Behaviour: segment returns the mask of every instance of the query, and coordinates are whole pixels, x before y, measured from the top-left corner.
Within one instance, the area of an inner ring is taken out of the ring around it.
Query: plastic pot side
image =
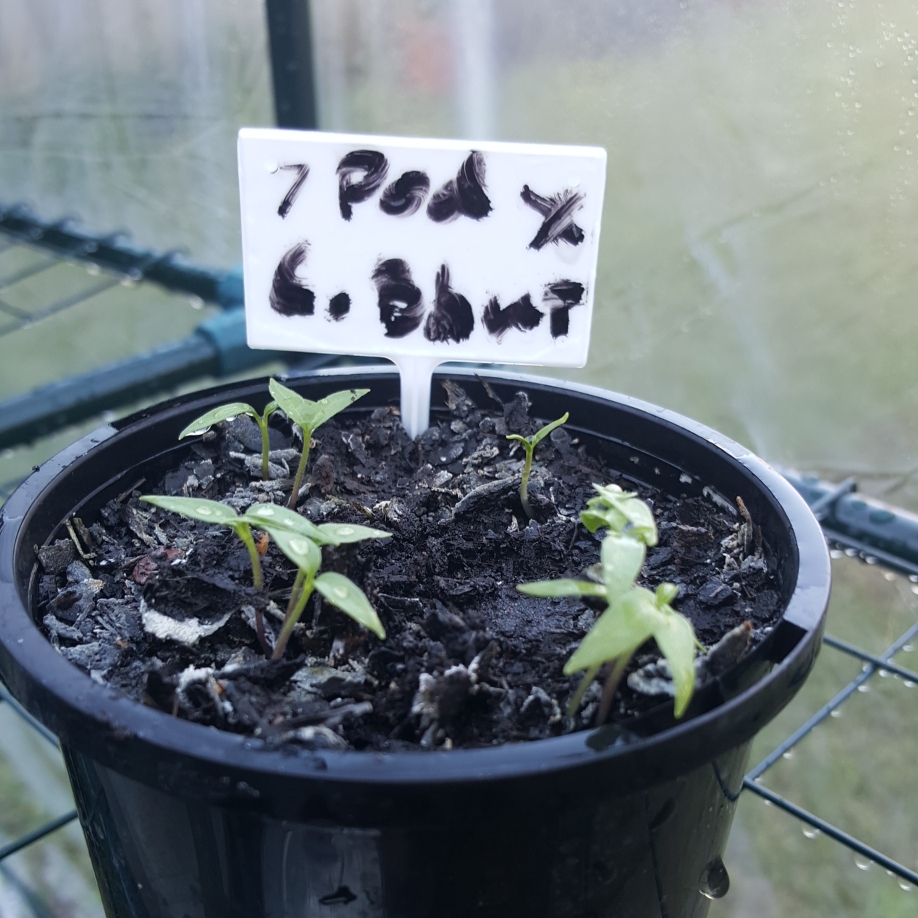
[[[98,684],[59,656],[35,625],[30,609],[36,547],[54,538],[71,513],[90,520],[101,505],[142,478],[138,466],[188,450],[176,435],[192,418],[225,401],[267,402],[265,379],[184,396],[100,429],[59,454],[24,482],[0,510],[0,676],[23,705],[59,736],[109,918],[308,916],[340,913],[367,918],[462,916],[701,916],[725,886],[720,864],[751,738],[792,698],[810,671],[819,647],[829,591],[829,560],[822,532],[803,500],[781,476],[742,447],[699,424],[642,402],[596,389],[518,375],[452,369],[437,375],[456,378],[477,399],[486,397],[475,376],[484,377],[503,400],[525,387],[535,416],[550,419],[571,412],[567,430],[606,452],[608,464],[675,494],[714,491],[731,503],[740,495],[774,553],[786,612],[769,637],[742,663],[698,693],[685,719],[676,723],[666,703],[624,729],[613,726],[547,740],[479,750],[387,754],[274,750],[260,742],[171,718]],[[351,412],[398,402],[398,378],[393,370],[328,370],[287,382],[311,399],[358,384],[372,390]],[[443,388],[434,380],[433,411],[444,405]]]

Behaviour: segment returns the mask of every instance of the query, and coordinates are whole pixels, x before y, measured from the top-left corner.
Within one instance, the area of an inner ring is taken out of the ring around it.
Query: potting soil
[[[582,441],[561,426],[538,446],[528,495],[536,518],[528,520],[518,496],[524,453],[506,434],[532,435],[544,421],[531,418],[525,393],[502,405],[483,392],[477,404],[458,385],[447,383],[448,408],[416,442],[407,438],[395,408],[380,408],[358,419],[336,418],[317,430],[298,510],[313,522],[359,523],[390,531],[393,538],[323,549],[323,571],[339,571],[361,586],[386,627],[383,642],[314,594],[280,661],[268,660],[255,634],[256,607],[263,612],[269,645],[278,635],[296,571],[274,544],[262,536],[264,589],[254,590],[248,552],[230,529],[192,521],[138,501],[142,494],[180,495],[221,500],[241,513],[256,502],[286,503],[300,451],[295,433],[279,411],[272,418],[271,479],[260,481],[260,433],[248,416],[229,421],[189,445],[179,466],[154,472],[105,506],[97,520],[72,520],[73,534],[41,549],[36,614],[58,651],[93,678],[174,716],[284,745],[381,751],[475,747],[543,738],[594,726],[602,682],[594,682],[573,718],[565,711],[580,678],[561,674],[565,662],[604,608],[598,601],[526,597],[515,585],[536,580],[577,577],[598,561],[602,531],[591,536],[578,519],[596,483],[617,483],[651,503],[657,523],[660,543],[649,551],[640,584],[652,588],[666,580],[681,588],[673,606],[689,618],[706,647],[747,621],[736,656],[761,639],[780,612],[778,585],[757,527],[745,509],[714,496],[671,495],[647,485],[647,467],[612,468],[599,440]],[[671,698],[650,692],[667,680],[640,677],[620,685],[609,719],[622,723]],[[637,653],[628,671],[650,673],[659,655],[652,641]]]

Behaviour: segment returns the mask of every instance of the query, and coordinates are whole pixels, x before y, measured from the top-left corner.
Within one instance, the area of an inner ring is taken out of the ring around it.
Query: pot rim
[[[752,685],[716,707],[654,735],[638,738],[613,725],[552,738],[495,747],[431,752],[290,751],[269,747],[262,741],[184,721],[138,703],[99,683],[62,657],[39,630],[22,601],[14,562],[23,528],[45,490],[94,449],[128,434],[134,426],[169,410],[205,399],[218,403],[217,393],[266,383],[267,377],[208,389],[170,400],[94,431],[52,458],[26,479],[0,509],[0,673],[22,704],[68,743],[120,771],[128,760],[150,759],[147,775],[159,774],[154,763],[171,756],[181,765],[226,775],[227,787],[257,787],[260,777],[303,778],[343,785],[446,785],[527,777],[536,779],[582,766],[592,773],[595,766],[629,757],[648,763],[653,778],[682,773],[747,740],[790,700],[811,667],[820,643],[830,584],[829,555],[821,528],[801,496],[777,471],[739,444],[704,425],[641,400],[594,387],[525,374],[451,366],[434,374],[552,390],[606,402],[626,411],[644,414],[674,431],[715,448],[755,480],[786,517],[799,558],[796,584],[782,619],[800,631],[786,655]],[[380,381],[398,379],[395,367],[361,366],[312,372],[308,378],[321,381],[369,375]],[[766,713],[754,717],[750,708],[761,707],[764,693]]]

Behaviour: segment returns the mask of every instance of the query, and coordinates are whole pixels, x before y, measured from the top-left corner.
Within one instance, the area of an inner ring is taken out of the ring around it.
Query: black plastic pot
[[[741,495],[775,556],[786,611],[769,637],[741,664],[697,693],[686,718],[674,723],[668,703],[628,725],[491,749],[429,753],[293,752],[168,717],[98,684],[59,656],[35,626],[31,602],[36,547],[52,539],[72,512],[90,520],[98,507],[142,478],[144,464],[187,449],[175,436],[192,418],[225,401],[266,402],[265,380],[210,390],[178,399],[96,431],[46,463],[9,498],[0,517],[0,674],[14,695],[60,738],[91,855],[109,918],[305,918],[339,914],[361,918],[626,916],[630,918],[699,918],[728,885],[721,860],[751,739],[796,693],[812,666],[820,643],[829,589],[829,561],[822,532],[801,498],[783,478],[739,445],[670,412],[608,392],[508,374],[482,374],[503,397],[526,387],[536,416],[550,419],[570,411],[569,430],[607,453],[610,464],[678,495],[712,489],[732,503]],[[313,399],[353,384],[371,388],[360,410],[397,401],[399,380],[392,371],[326,371],[290,384]],[[450,370],[472,393],[481,391],[471,371]],[[434,381],[433,410],[443,405],[443,392]]]

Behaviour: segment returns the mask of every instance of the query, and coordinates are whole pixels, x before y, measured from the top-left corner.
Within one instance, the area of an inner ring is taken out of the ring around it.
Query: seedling
[[[691,623],[671,606],[679,591],[673,583],[660,583],[655,593],[635,585],[646,556],[646,547],[657,544],[657,529],[649,506],[634,495],[614,485],[594,486],[598,493],[580,515],[584,525],[593,533],[603,526],[609,529],[602,542],[597,581],[565,579],[518,585],[517,589],[530,595],[545,597],[583,596],[601,598],[608,606],[564,666],[564,674],[585,673],[569,705],[568,714],[573,716],[585,691],[604,664],[609,667],[597,715],[597,724],[604,723],[617,687],[634,653],[652,636],[669,665],[675,689],[675,717],[680,718],[690,702],[694,688],[694,648],[698,645]]]
[[[254,524],[268,532],[281,550],[298,569],[284,623],[273,652],[273,659],[280,659],[290,636],[314,590],[318,591],[325,599],[382,639],[385,639],[385,631],[378,616],[359,587],[343,575],[332,572],[317,574],[322,562],[320,545],[337,545],[356,542],[371,538],[388,538],[391,534],[383,531],[351,524],[324,524],[317,526],[287,508],[264,504],[250,508],[245,515]]]
[[[290,510],[295,508],[306,466],[312,435],[316,429],[342,410],[369,392],[369,389],[353,389],[337,392],[317,401],[306,399],[272,379],[269,383],[269,389],[278,406],[301,430],[303,437],[303,446],[290,497],[287,505]]]
[[[204,499],[147,495],[140,500],[190,519],[227,526],[237,534],[248,549],[253,569],[253,581],[256,589],[261,590],[263,581],[260,559],[251,531],[253,526],[263,530],[273,537],[279,548],[298,568],[283,628],[276,644],[273,658],[279,658],[314,589],[319,591],[327,600],[383,639],[385,634],[382,624],[363,592],[347,578],[337,573],[326,573],[315,577],[321,565],[320,546],[352,543],[372,538],[389,538],[391,533],[355,524],[323,524],[316,526],[292,510],[270,504],[255,504],[241,516],[224,504]],[[262,614],[256,607],[256,629],[261,645],[266,647]]]
[[[203,434],[214,425],[222,421],[229,420],[243,414],[252,417],[260,429],[262,441],[262,455],[261,474],[262,480],[267,480],[269,473],[269,440],[268,419],[278,406],[277,401],[270,401],[261,414],[254,408],[246,403],[232,403],[220,406],[198,418],[186,427],[179,435],[179,440],[192,435]]]
[[[528,486],[534,451],[537,444],[555,429],[567,422],[570,413],[566,412],[562,417],[543,427],[529,438],[514,434],[508,435],[506,439],[521,442],[525,451],[525,459],[520,488],[520,497],[523,508],[529,518],[532,519],[534,515],[528,499]]]

